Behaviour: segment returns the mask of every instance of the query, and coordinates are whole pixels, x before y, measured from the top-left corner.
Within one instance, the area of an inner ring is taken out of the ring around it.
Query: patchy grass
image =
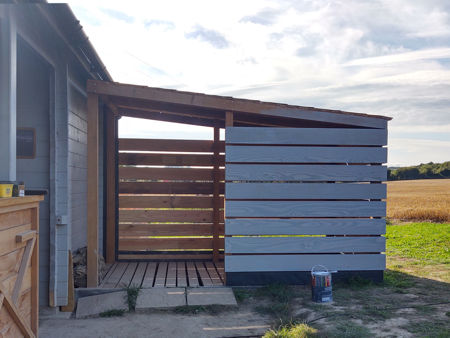
[[[137,298],[139,294],[140,290],[140,287],[134,286],[130,286],[126,289],[127,293],[127,302],[129,310],[130,311],[135,311],[136,304]]]
[[[391,219],[397,219],[405,221],[422,221],[445,222],[450,222],[450,179],[429,179],[427,180],[391,181],[387,183],[387,216]]]
[[[272,300],[272,301],[285,303],[290,301],[295,295],[293,289],[287,285],[278,283],[274,283],[257,289],[255,295],[259,297],[266,297]]]
[[[443,264],[450,264],[450,224],[422,223],[407,223],[407,224],[387,226],[386,234],[387,242],[387,254],[390,256],[398,256],[406,258],[410,258],[416,260],[418,265]]]
[[[238,303],[241,303],[248,299],[253,297],[255,295],[255,291],[253,289],[241,288],[233,288],[233,291],[236,299]]]
[[[355,323],[351,321],[343,321],[337,323],[333,329],[328,330],[324,336],[326,337],[359,338],[374,337],[370,330],[363,326]]]
[[[414,322],[404,326],[403,328],[416,336],[421,337],[445,338],[450,337],[450,329],[447,321],[440,320],[431,322],[427,321],[420,321]]]
[[[195,305],[188,306],[190,305],[185,305],[183,306],[179,306],[170,311],[172,311],[179,314],[187,314],[194,315],[202,313],[206,313],[208,314],[215,315],[231,309],[236,307],[224,305],[208,305],[204,306],[198,305],[193,306]]]
[[[113,310],[106,311],[99,314],[99,316],[103,318],[110,317],[120,317],[124,315],[126,311],[122,309],[111,309]]]
[[[268,330],[262,338],[301,338],[318,337],[318,330],[306,324],[302,323],[300,324],[293,324],[285,325],[281,326],[276,329]]]

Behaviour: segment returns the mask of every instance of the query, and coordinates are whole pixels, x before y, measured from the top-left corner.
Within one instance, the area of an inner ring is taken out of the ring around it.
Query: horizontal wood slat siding
[[[380,235],[385,233],[386,227],[386,223],[385,219],[349,219],[342,218],[338,219],[226,219],[226,235],[363,235]]]
[[[330,270],[346,271],[359,270],[385,270],[385,255],[379,254],[378,255],[372,254],[326,254],[320,255],[316,254],[310,255],[247,255],[225,256],[225,272],[250,272],[273,271],[310,271],[314,265],[323,264]]]
[[[202,194],[209,195],[213,193],[213,184],[208,182],[207,183],[201,182],[119,182],[119,193],[122,194]],[[224,194],[224,185],[223,182],[220,186],[220,193]]]
[[[126,237],[153,236],[210,236],[212,233],[212,223],[184,224],[177,223],[173,224],[169,223],[164,223],[162,224],[119,224],[119,236]],[[224,223],[219,224],[219,229],[222,234],[224,231]]]
[[[134,223],[143,222],[182,222],[205,223],[211,223],[213,219],[213,212],[209,210],[194,210],[190,209],[184,210],[173,210],[169,209],[167,210],[121,210],[119,217],[119,222],[136,222]],[[221,214],[221,222],[223,222],[223,211]]]
[[[319,199],[381,199],[386,198],[386,185],[378,184],[332,184],[310,183],[226,183],[227,199]]]
[[[154,139],[139,139],[121,138],[119,141],[119,151],[150,151],[189,152],[213,152],[213,141],[205,140],[188,140]],[[219,152],[225,152],[225,144],[222,140],[219,144]]]
[[[262,127],[258,128],[246,127],[241,127],[237,128],[226,128],[227,144],[261,144],[302,145],[377,145],[382,146],[387,144],[387,129],[348,129],[326,128],[276,128]]]
[[[213,169],[191,168],[158,168],[136,167],[119,167],[119,175],[121,179],[135,179],[158,180],[197,181],[213,181]],[[220,169],[219,173],[221,181],[223,181],[225,173],[224,169]]]
[[[185,250],[200,249],[212,249],[212,238],[152,238],[130,239],[126,238],[119,241],[119,250],[122,251],[149,250],[172,250],[176,249],[180,250],[185,249]],[[220,239],[221,246],[223,249],[224,243],[223,239]]]
[[[224,178],[228,181],[237,181],[241,180],[246,181],[353,181],[383,181],[387,180],[387,166],[353,165],[290,165],[288,164],[281,167],[277,164],[260,164],[256,165],[248,164],[227,164]]]
[[[176,166],[199,166],[197,167],[206,166],[213,166],[213,155],[183,154],[171,154],[139,153],[119,153],[119,165],[153,165]],[[219,165],[224,166],[224,156],[220,154],[219,159]]]
[[[383,217],[386,213],[386,203],[381,201],[334,201],[330,202],[326,201],[240,201],[226,200],[226,217],[372,217]]]
[[[119,203],[121,208],[213,208],[213,198],[208,196],[181,196],[177,195],[163,196],[130,195],[129,195],[121,195],[119,198]],[[223,196],[221,199],[221,203],[223,206]]]
[[[226,127],[225,209],[225,272],[230,273],[262,273],[310,271],[314,265],[321,264],[332,270],[345,271],[385,270],[385,251],[386,207],[386,185],[381,182],[387,179],[387,167],[380,164],[387,162],[387,129],[291,128],[274,128]]]
[[[387,149],[379,147],[311,147],[289,146],[230,146],[226,145],[226,162],[232,162],[242,163],[248,162],[259,163],[350,163],[387,163]]]
[[[353,252],[380,252],[384,251],[385,245],[385,237],[233,237],[226,238],[225,247],[226,254],[237,253],[330,253]]]

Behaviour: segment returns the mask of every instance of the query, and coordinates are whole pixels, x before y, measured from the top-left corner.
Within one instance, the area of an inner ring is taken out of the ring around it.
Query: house
[[[49,191],[41,208],[40,279],[41,304],[55,306],[65,305],[67,301],[68,251],[87,245],[87,282],[89,287],[98,287],[98,255],[104,255],[108,263],[133,262],[129,266],[115,264],[113,287],[120,286],[119,279],[126,277],[129,283],[135,276],[143,276],[150,267],[151,286],[156,286],[159,273],[163,286],[174,286],[177,273],[200,276],[200,284],[207,285],[224,264],[220,280],[228,285],[259,285],[273,282],[306,283],[312,266],[321,264],[338,271],[337,278],[359,275],[380,281],[385,267],[385,239],[386,191],[387,133],[388,117],[154,88],[113,82],[67,5],[30,4],[0,6],[1,40],[1,80],[0,180],[23,181],[28,189]],[[119,139],[118,120],[123,116],[211,127],[215,140],[157,140]],[[36,130],[36,152],[31,158],[17,158],[16,139],[21,130]],[[220,129],[225,129],[225,141],[219,140]]]
[[[26,189],[49,191],[40,207],[40,264],[39,289],[41,305],[61,306],[67,304],[68,276],[68,250],[75,250],[86,245],[86,213],[87,203],[85,197],[87,186],[87,134],[86,83],[88,79],[112,80],[68,4],[20,3],[0,5],[0,165],[0,181],[24,181]],[[31,130],[35,135],[35,152],[26,158],[16,158],[16,136],[23,130]],[[98,224],[102,224],[101,216]]]

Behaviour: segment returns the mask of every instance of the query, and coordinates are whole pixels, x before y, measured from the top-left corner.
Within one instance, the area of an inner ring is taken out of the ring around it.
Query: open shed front
[[[189,274],[189,266],[204,262],[195,274],[220,274],[227,285],[260,285],[274,282],[307,283],[312,266],[320,264],[338,272],[337,278],[355,274],[381,281],[385,267],[385,207],[387,167],[382,164],[387,162],[387,117],[311,108],[99,81],[88,81],[88,287],[97,286],[98,222],[98,114],[104,114],[106,126],[105,158],[106,212],[105,256],[107,262],[134,262],[132,276],[138,274],[139,262],[151,262],[145,267],[154,267],[155,278],[159,269],[166,269],[166,279]],[[126,116],[210,127],[214,128],[214,141],[118,139],[117,128],[119,116]],[[225,142],[219,140],[220,128],[226,128]]]

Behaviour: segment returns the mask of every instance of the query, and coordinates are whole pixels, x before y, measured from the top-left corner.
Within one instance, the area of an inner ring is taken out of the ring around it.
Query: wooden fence
[[[322,264],[333,270],[344,271],[382,271],[385,267],[385,238],[381,236],[385,231],[385,213],[386,185],[381,182],[386,180],[387,168],[381,164],[387,162],[387,133],[385,129],[250,128],[244,127],[228,127],[226,131],[226,175],[225,268],[228,284],[259,284],[293,272],[308,272],[315,264]]]
[[[224,142],[218,142],[203,140],[126,139],[119,139],[119,213],[118,236],[118,256],[119,260],[130,259],[162,260],[191,259],[218,259],[223,256],[224,234],[223,196],[224,190]]]

